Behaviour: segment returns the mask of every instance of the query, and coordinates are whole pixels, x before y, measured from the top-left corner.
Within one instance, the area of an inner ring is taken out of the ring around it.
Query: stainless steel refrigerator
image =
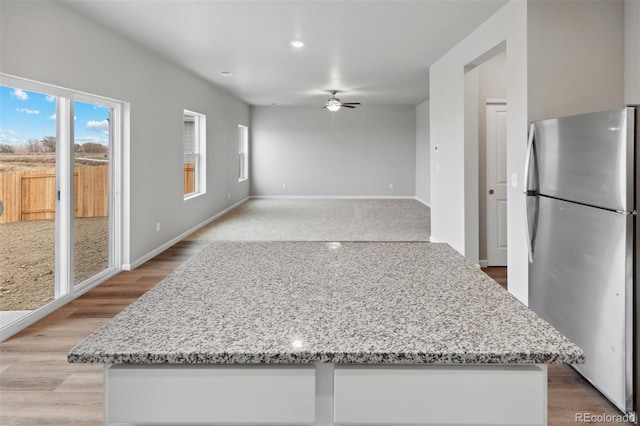
[[[627,107],[614,110],[539,121],[531,124],[526,169],[527,228],[529,239],[529,306],[584,350],[587,362],[573,366],[622,411],[633,414],[638,408],[639,359],[638,348],[639,264],[640,231],[637,212],[640,193],[637,145],[640,139],[639,107]]]

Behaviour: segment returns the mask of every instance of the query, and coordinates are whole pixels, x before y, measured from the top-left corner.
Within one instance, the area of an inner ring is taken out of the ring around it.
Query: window
[[[239,124],[239,138],[238,171],[238,182],[248,179],[249,152],[248,141],[248,127]]]
[[[206,137],[205,116],[197,113],[185,110],[183,116],[183,143],[184,183],[184,198],[187,199],[206,192],[205,184],[206,180],[206,170],[205,157]]]

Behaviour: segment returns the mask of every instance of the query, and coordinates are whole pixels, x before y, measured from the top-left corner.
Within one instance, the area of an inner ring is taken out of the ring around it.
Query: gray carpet
[[[330,200],[251,199],[188,237],[187,240],[224,241],[429,241],[430,233],[430,208],[414,200],[347,199]]]

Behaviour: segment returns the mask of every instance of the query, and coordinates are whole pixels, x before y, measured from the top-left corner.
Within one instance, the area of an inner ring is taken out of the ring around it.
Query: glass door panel
[[[25,314],[41,307],[54,299],[56,294],[56,222],[57,202],[56,169],[57,165],[56,138],[57,130],[56,97],[48,94],[24,90],[14,87],[0,86],[0,321],[4,326]]]
[[[73,165],[74,177],[74,283],[79,284],[112,266],[110,244],[110,202],[111,186],[110,182],[111,132],[110,126],[111,118],[111,108],[90,103],[74,101],[74,160]]]

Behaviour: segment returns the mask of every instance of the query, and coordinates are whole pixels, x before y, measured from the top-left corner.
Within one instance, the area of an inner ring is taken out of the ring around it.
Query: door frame
[[[35,81],[11,75],[0,73],[0,85],[20,88],[26,90],[49,94],[57,97],[56,111],[57,117],[68,117],[68,120],[57,120],[56,139],[56,191],[61,191],[56,198],[55,243],[55,296],[54,300],[14,321],[0,328],[0,342],[5,340],[41,319],[120,272],[122,267],[123,243],[126,243],[123,232],[126,206],[123,197],[124,189],[130,184],[124,167],[128,136],[128,104],[121,101]],[[73,104],[75,100],[110,107],[112,115],[110,120],[112,159],[110,170],[109,219],[110,224],[109,237],[109,267],[76,286],[73,282],[73,202],[74,198],[73,177],[74,152],[73,121]]]
[[[464,247],[463,254],[467,260],[480,267],[486,267],[486,259],[480,259],[481,234],[480,221],[485,219],[480,218],[480,192],[485,190],[477,183],[480,177],[479,132],[479,112],[484,103],[480,98],[480,80],[478,74],[474,73],[478,68],[501,52],[505,52],[507,79],[508,84],[509,60],[509,54],[505,39],[463,66],[462,70],[464,78],[463,91],[463,103],[464,113],[463,117],[464,133]],[[509,98],[509,88],[507,83],[507,92],[505,98]],[[509,199],[509,191],[507,191],[507,199]]]

